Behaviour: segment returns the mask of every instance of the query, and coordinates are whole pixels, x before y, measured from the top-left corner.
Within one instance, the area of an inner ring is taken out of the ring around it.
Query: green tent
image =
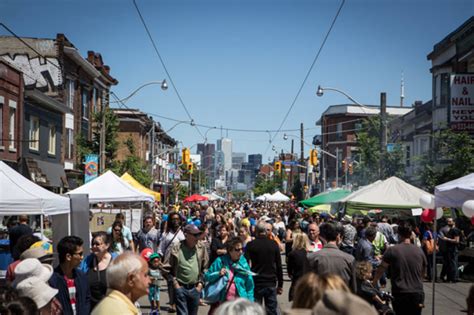
[[[338,190],[334,190],[326,192],[321,193],[312,197],[312,198],[300,201],[299,204],[304,206],[305,207],[312,207],[323,204],[328,204],[332,203],[337,202],[352,193],[350,192],[352,191],[341,189],[336,189]]]

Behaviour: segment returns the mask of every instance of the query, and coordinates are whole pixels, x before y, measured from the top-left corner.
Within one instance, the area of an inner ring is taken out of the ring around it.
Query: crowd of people
[[[56,245],[54,253],[51,244],[35,235],[28,225],[28,217],[20,216],[18,224],[11,227],[10,238],[13,262],[8,268],[6,279],[7,285],[0,290],[0,314],[139,314],[143,312],[137,302],[142,296],[148,296],[151,314],[159,314],[164,308],[160,300],[160,292],[166,283],[169,298],[167,312],[188,315],[197,315],[200,306],[209,304],[208,314],[282,314],[277,297],[283,294],[283,267],[285,262],[291,285],[287,294],[293,308],[284,311],[288,314],[354,314],[420,314],[425,304],[423,281],[428,281],[437,275],[431,272],[433,251],[439,251],[444,260],[440,281],[458,282],[458,249],[465,233],[456,227],[455,221],[450,217],[438,231],[433,231],[431,223],[423,224],[386,217],[350,216],[334,217],[326,213],[311,213],[292,204],[236,202],[218,202],[184,204],[155,209],[145,213],[141,229],[135,234],[126,226],[124,213],[118,213],[112,225],[105,231],[93,233],[90,240],[83,240],[76,236],[66,236]],[[471,291],[467,304],[473,312],[474,289]],[[84,257],[85,246],[90,246],[92,253]],[[59,262],[56,268],[52,267],[54,254]],[[391,293],[384,292],[389,278]]]

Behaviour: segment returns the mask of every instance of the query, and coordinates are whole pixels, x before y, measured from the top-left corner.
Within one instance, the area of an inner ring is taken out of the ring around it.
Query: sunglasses
[[[238,248],[233,248],[232,250],[236,252],[240,252],[244,250],[243,249],[242,247]]]
[[[82,257],[84,253],[82,252],[78,252],[80,253],[75,253],[72,255],[77,255],[81,257]]]

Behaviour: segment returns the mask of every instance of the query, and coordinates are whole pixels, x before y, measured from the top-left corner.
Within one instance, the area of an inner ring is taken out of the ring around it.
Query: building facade
[[[321,126],[322,137],[320,155],[319,159],[321,192],[330,187],[341,187],[345,181],[344,175],[348,175],[342,168],[344,160],[348,164],[353,161],[357,161],[357,143],[356,134],[362,127],[363,120],[371,116],[380,115],[380,107],[372,105],[363,106],[348,104],[343,104],[339,105],[331,105],[325,110],[316,124]],[[410,112],[412,108],[403,107],[387,106],[387,116],[396,117]]]
[[[60,133],[61,137],[55,140],[60,143],[60,160],[66,173],[69,190],[78,186],[77,182],[81,181],[84,173],[82,161],[78,148],[78,137],[83,137],[86,141],[91,141],[94,126],[93,121],[93,113],[108,106],[110,87],[119,83],[109,74],[110,68],[104,65],[99,53],[90,52],[87,59],[83,58],[77,48],[62,34],[57,34],[56,38],[52,39],[38,38],[25,38],[21,41],[14,37],[6,36],[0,36],[0,57],[12,64],[22,72],[25,90],[34,90],[65,105],[68,109],[63,115]],[[37,135],[27,124],[25,131],[29,137]],[[34,122],[31,127],[36,128]]]
[[[24,85],[21,71],[9,63],[0,58],[0,159],[18,171],[18,165],[21,155],[21,151],[24,138],[22,127],[23,123],[22,119],[23,113]]]

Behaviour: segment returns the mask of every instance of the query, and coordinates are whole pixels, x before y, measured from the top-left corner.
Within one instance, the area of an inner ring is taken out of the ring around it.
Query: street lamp
[[[321,97],[325,94],[324,93],[325,90],[330,91],[335,91],[340,93],[347,97],[350,100],[355,104],[362,107],[369,109],[371,109],[357,101],[352,97],[348,94],[341,90],[335,88],[327,87],[321,87],[319,84],[317,90],[316,95],[320,97]]]
[[[205,133],[204,136],[204,144],[207,144],[207,139],[208,141],[207,136],[208,132],[214,129],[217,129],[217,127],[213,126],[215,127],[209,127]]]
[[[380,151],[381,153],[385,152],[387,144],[387,133],[386,110],[386,93],[382,92],[380,95],[380,122],[381,126],[380,135]],[[316,93],[316,95],[320,97],[323,96],[325,90],[337,92],[345,96],[355,104],[363,108],[372,109],[364,105],[357,101],[347,93],[341,90],[335,88],[327,87],[321,87],[319,84]],[[379,177],[382,177],[383,167],[385,159],[381,158],[379,168]]]
[[[113,101],[109,103],[124,103],[130,99],[132,97],[139,91],[143,88],[147,86],[152,85],[158,84],[160,85],[162,90],[165,91],[168,89],[168,85],[165,79],[161,81],[151,81],[143,84],[136,89],[128,96],[120,100]]]

